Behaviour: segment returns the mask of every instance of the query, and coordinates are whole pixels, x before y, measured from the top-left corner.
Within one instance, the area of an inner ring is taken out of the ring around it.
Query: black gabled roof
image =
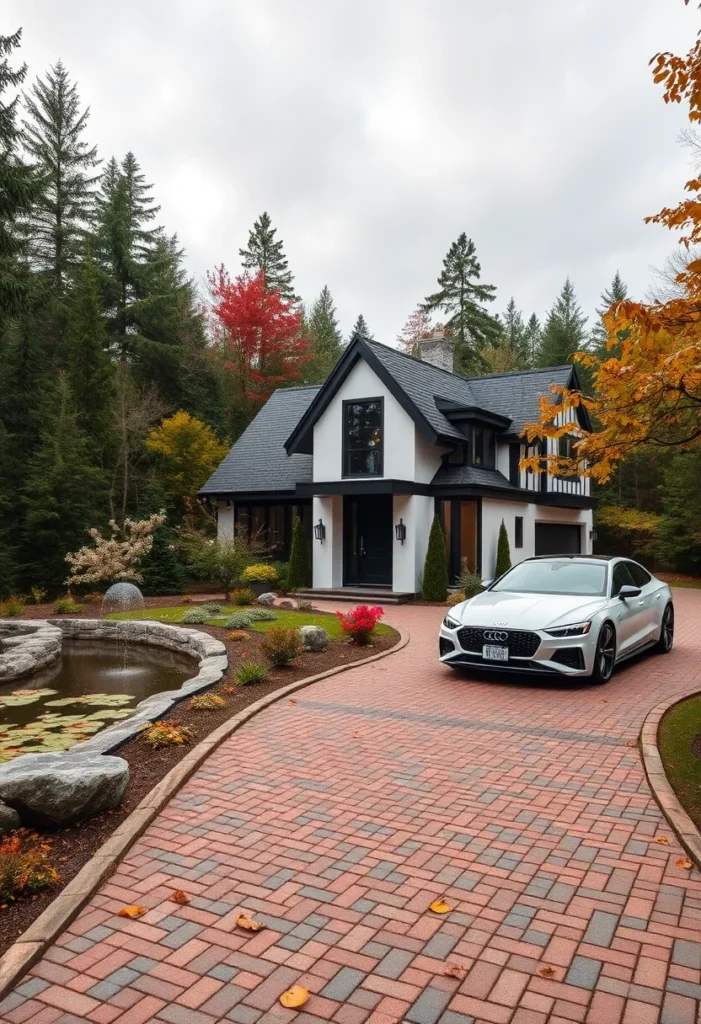
[[[501,472],[473,466],[444,463],[438,470],[431,482],[432,486],[478,487],[518,490]]]
[[[312,482],[312,456],[304,454],[285,455],[284,443],[321,388],[317,385],[276,390],[259,412],[200,491],[200,495],[223,495],[229,493],[284,491],[294,492],[297,483]]]
[[[571,364],[558,366],[500,373],[469,379],[470,386],[480,406],[511,419],[510,433],[519,434],[526,423],[536,421],[539,417],[539,396],[551,394],[549,384],[555,384],[567,387],[579,385],[575,369]],[[588,422],[586,411],[582,409],[585,414],[585,426]]]

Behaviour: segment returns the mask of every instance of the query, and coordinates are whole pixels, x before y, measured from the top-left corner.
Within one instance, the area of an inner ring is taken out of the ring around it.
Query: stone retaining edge
[[[663,717],[673,706],[695,694],[676,695],[657,705],[649,712],[644,721],[641,732],[641,750],[643,766],[651,791],[663,814],[682,845],[697,868],[701,869],[701,835],[693,822],[680,803],[667,777],[658,747],[658,732],[660,723]]]
[[[111,875],[131,847],[174,795],[206,759],[213,750],[248,721],[269,706],[297,691],[329,677],[382,659],[401,650],[409,643],[410,634],[402,629],[392,626],[399,635],[399,641],[390,649],[346,665],[341,665],[292,683],[262,698],[224,723],[187,753],[153,788],[44,911],[8,949],[0,959],[0,1000],[2,1000],[66,927],[72,922],[105,880]]]

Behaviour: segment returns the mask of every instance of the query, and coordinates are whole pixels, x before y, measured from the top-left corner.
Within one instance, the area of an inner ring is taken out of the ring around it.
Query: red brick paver
[[[701,592],[676,590],[678,644],[670,657],[648,656],[620,670],[606,688],[461,679],[436,663],[438,609],[404,606],[388,610],[388,619],[410,630],[411,644],[388,659],[331,678],[265,711],[215,751],[137,843],[115,874],[0,1008],[0,1021],[190,1024],[335,1021],[341,1024],[568,1024],[695,1024],[701,1002],[701,875],[675,865],[683,854],[647,788],[635,742],[645,713],[664,697],[701,689]],[[301,1014],[279,1007],[278,995],[292,984],[303,984],[312,993]],[[240,908],[267,924],[255,935],[235,928]],[[115,916],[124,903],[143,904],[149,912],[136,922]],[[442,918],[430,913],[428,903],[442,895],[454,909]],[[192,902],[183,907],[168,900],[174,888],[187,890]]]

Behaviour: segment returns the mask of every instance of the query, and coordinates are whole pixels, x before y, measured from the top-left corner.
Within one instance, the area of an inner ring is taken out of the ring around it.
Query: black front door
[[[344,501],[344,585],[349,586],[392,586],[392,541],[393,523],[391,494],[355,497],[345,496]]]

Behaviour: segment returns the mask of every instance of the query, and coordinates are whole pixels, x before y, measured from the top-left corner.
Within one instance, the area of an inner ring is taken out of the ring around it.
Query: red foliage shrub
[[[343,632],[348,634],[351,641],[360,645],[365,645],[369,644],[377,623],[385,611],[379,606],[370,607],[361,604],[346,614],[335,612],[340,622]]]

